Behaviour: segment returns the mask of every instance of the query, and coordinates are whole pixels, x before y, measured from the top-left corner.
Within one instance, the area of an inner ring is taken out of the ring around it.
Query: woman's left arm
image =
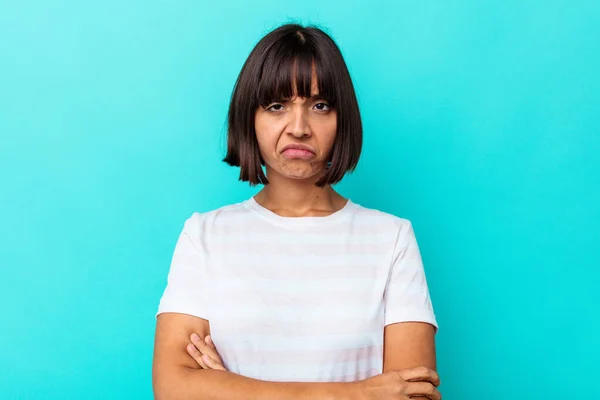
[[[424,366],[436,371],[435,331],[435,327],[429,323],[417,322],[401,322],[387,325],[384,331],[384,351],[383,372]],[[413,397],[413,399],[419,399],[428,400],[428,397]]]

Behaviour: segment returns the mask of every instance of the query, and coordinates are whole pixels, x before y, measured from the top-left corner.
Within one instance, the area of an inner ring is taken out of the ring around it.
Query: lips
[[[285,157],[295,159],[306,159],[311,158],[316,154],[312,147],[306,145],[300,144],[291,144],[284,147],[282,153]]]
[[[285,152],[289,150],[300,150],[308,152],[315,154],[315,150],[311,147],[307,145],[301,144],[289,144],[284,147],[282,152]]]

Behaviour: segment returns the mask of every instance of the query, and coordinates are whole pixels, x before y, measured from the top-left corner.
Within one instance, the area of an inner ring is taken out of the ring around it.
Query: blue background
[[[364,119],[365,145],[359,169],[337,188],[358,203],[411,219],[417,233],[440,326],[437,344],[443,395],[447,400],[581,398],[600,396],[597,368],[600,361],[600,233],[600,77],[600,7],[598,1],[429,1],[425,2],[281,1],[275,2],[125,1],[0,1],[0,399],[151,399],[151,363],[156,307],[163,290],[174,245],[184,220],[194,211],[205,211],[250,197],[256,190],[236,181],[238,172],[222,163],[226,109],[235,78],[252,47],[267,31],[291,19],[324,25],[340,45],[354,79]]]

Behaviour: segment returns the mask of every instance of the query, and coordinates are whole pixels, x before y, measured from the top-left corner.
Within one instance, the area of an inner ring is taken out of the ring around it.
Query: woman
[[[251,52],[237,79],[229,108],[227,163],[240,168],[240,179],[253,185],[264,184],[263,189],[248,200],[205,213],[194,213],[185,223],[174,252],[166,288],[158,309],[153,370],[153,383],[156,399],[380,399],[438,399],[434,337],[437,328],[417,243],[410,221],[352,203],[331,187],[357,166],[362,144],[362,126],[356,97],[348,70],[336,43],[319,28],[284,25],[266,35]]]

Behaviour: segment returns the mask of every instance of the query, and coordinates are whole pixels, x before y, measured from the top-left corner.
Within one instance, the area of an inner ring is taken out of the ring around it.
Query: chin
[[[314,171],[310,170],[312,171],[296,171],[292,172],[290,171],[280,172],[281,175],[287,178],[291,179],[300,180],[304,180],[314,178],[318,175],[318,171]]]
[[[282,163],[275,168],[272,166],[268,166],[272,171],[278,175],[288,179],[299,180],[303,180],[316,179],[319,175],[323,173],[324,169],[312,163],[306,163],[301,163],[294,164],[290,163]]]

